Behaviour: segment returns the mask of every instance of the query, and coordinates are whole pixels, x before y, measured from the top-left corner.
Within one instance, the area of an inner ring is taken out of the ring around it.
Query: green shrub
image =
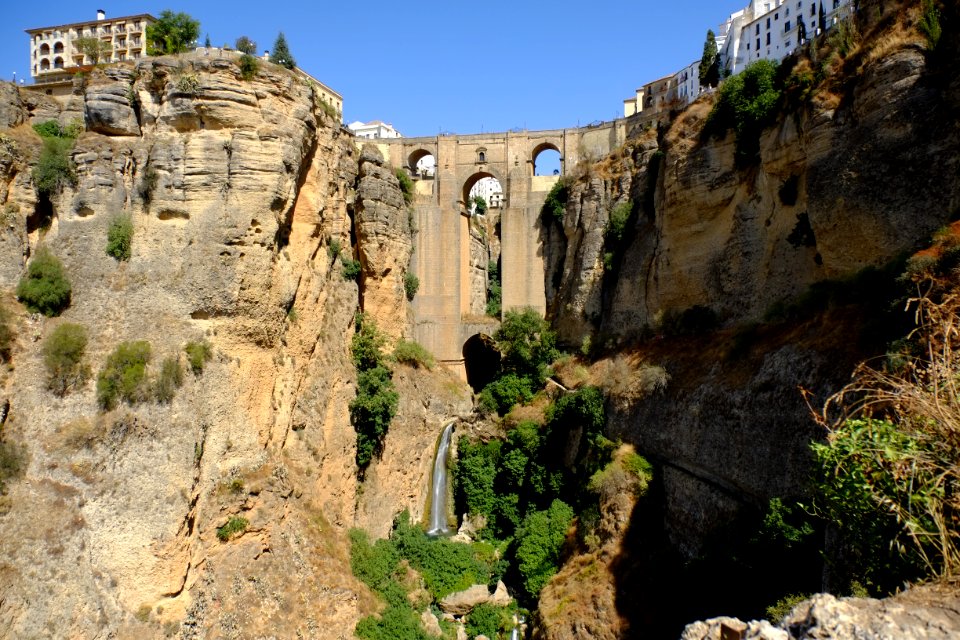
[[[206,362],[212,359],[212,346],[204,339],[199,341],[192,341],[187,343],[184,349],[187,355],[188,363],[193,374],[199,376],[203,371]]]
[[[32,127],[37,134],[43,138],[56,138],[63,137],[63,131],[59,123],[54,120],[50,120],[36,124]]]
[[[57,316],[70,304],[71,294],[71,285],[65,274],[62,264],[46,247],[40,247],[30,264],[26,275],[21,278],[16,291],[17,297],[32,312],[38,312],[48,316]]]
[[[46,339],[43,346],[44,362],[48,375],[48,387],[55,395],[64,396],[71,388],[80,387],[88,378],[90,373],[89,367],[82,364],[88,339],[87,330],[82,325],[70,323],[63,323],[55,328]]]
[[[33,182],[38,193],[42,196],[49,196],[60,192],[65,186],[74,186],[77,181],[73,163],[70,157],[69,153],[73,146],[73,138],[45,137],[43,141],[43,145],[37,163],[32,172]]]
[[[767,607],[765,615],[767,619],[776,624],[783,620],[792,610],[799,603],[811,597],[812,594],[804,594],[792,594],[780,599],[774,604]]]
[[[487,301],[485,311],[488,316],[499,318],[501,314],[502,296],[502,289],[498,263],[495,261],[489,261],[488,268]]]
[[[468,637],[473,638],[482,634],[491,639],[499,637],[500,632],[509,632],[511,625],[511,619],[507,609],[487,603],[481,603],[472,610],[467,617],[466,630]]]
[[[622,241],[627,228],[627,223],[633,209],[633,203],[630,201],[625,201],[615,206],[611,211],[607,222],[604,229],[604,237],[608,246],[613,246]]]
[[[565,208],[569,195],[569,191],[566,180],[562,177],[553,185],[544,202],[541,212],[542,217],[548,220],[553,220],[562,224],[564,218]]]
[[[407,272],[404,277],[404,286],[406,297],[409,301],[413,301],[419,288],[420,284],[419,278],[415,275],[409,272]]]
[[[509,373],[486,385],[481,391],[478,397],[478,406],[486,412],[504,415],[516,404],[525,404],[533,398],[533,391],[531,381],[528,377],[522,377],[515,374]]]
[[[436,363],[433,356],[427,349],[417,342],[400,339],[397,343],[393,353],[393,357],[398,363],[407,364],[417,368],[422,367],[428,369],[432,369]]]
[[[374,457],[381,454],[384,440],[391,421],[398,407],[399,396],[394,390],[391,372],[386,367],[378,366],[372,369],[365,370],[358,373],[357,395],[349,406],[351,421],[357,433],[357,444],[356,461],[361,473],[367,467]]]
[[[333,120],[340,120],[340,114],[337,109],[321,97],[318,99],[318,103],[321,110],[327,117]]]
[[[623,457],[622,461],[622,465],[625,470],[640,479],[644,484],[648,483],[652,480],[653,468],[651,464],[642,456],[636,453],[631,452]]]
[[[238,63],[240,70],[240,75],[243,80],[252,80],[257,74],[259,72],[260,64],[259,60],[255,57],[246,53],[240,56]]]
[[[556,345],[556,334],[549,328],[549,324],[534,310],[529,308],[507,311],[500,327],[493,336],[502,355],[502,364],[504,373],[514,373],[531,381],[532,386],[538,386],[543,383],[549,371],[549,365],[560,355]]]
[[[923,0],[923,10],[918,25],[919,30],[925,37],[927,44],[927,48],[930,52],[936,49],[940,41],[942,33],[942,29],[940,21],[940,11],[936,6],[934,0]]]
[[[776,83],[778,64],[768,60],[758,60],[748,66],[740,73],[725,80],[720,89],[718,98],[706,121],[703,131],[704,136],[721,135],[731,128],[736,132],[736,157],[739,164],[746,165],[756,161],[759,150],[759,138],[762,130],[772,122],[780,102],[782,88]]]
[[[566,533],[574,517],[573,509],[560,500],[555,500],[547,510],[535,512],[525,517],[516,534],[517,545],[515,552],[517,567],[522,579],[520,584],[521,596],[526,603],[535,604],[543,587],[559,569],[561,550],[566,537]]]
[[[405,202],[408,205],[413,202],[415,195],[415,186],[413,181],[404,169],[400,168],[395,169],[395,174]]]
[[[130,259],[131,255],[131,241],[133,233],[133,226],[131,218],[129,214],[122,214],[111,220],[108,230],[108,240],[106,248],[106,254],[112,257],[119,261],[126,261]]]
[[[337,238],[331,238],[329,242],[327,250],[329,255],[332,259],[336,259],[340,255],[341,249],[341,241]]]
[[[148,398],[148,392],[146,381],[146,368],[151,356],[150,344],[146,341],[137,341],[133,342],[124,342],[118,345],[108,358],[97,379],[97,399],[102,409],[109,410],[116,406],[118,399],[133,405]]]
[[[356,332],[351,341],[351,354],[358,373],[357,395],[349,405],[351,421],[357,434],[357,445],[356,460],[360,477],[374,457],[380,455],[386,433],[398,406],[399,396],[394,389],[391,371],[386,367],[382,349],[386,341],[373,322],[363,314],[358,314],[356,321]]]
[[[249,523],[245,518],[236,516],[231,516],[225,524],[217,529],[217,538],[222,542],[226,542],[233,538],[238,536],[245,532],[248,527]]]
[[[477,215],[485,215],[488,209],[487,201],[481,196],[477,195],[472,200],[473,207],[474,211]]]
[[[0,361],[5,362],[9,362],[12,355],[12,350],[15,339],[15,335],[10,325],[11,322],[10,313],[5,304],[0,304]]]
[[[198,77],[192,73],[181,73],[176,77],[175,84],[175,88],[178,93],[189,95],[194,95],[198,92],[200,85]]]
[[[359,277],[362,269],[360,261],[343,256],[341,257],[342,273],[343,278],[347,280],[357,280]]]
[[[171,402],[177,390],[182,386],[184,374],[183,369],[178,356],[168,356],[163,361],[161,365],[160,371],[153,383],[153,395],[158,402],[165,403]]]

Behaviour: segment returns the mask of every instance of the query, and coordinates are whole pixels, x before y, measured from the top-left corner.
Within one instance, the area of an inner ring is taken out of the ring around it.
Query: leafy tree
[[[573,509],[559,499],[553,501],[547,510],[532,513],[524,519],[516,534],[517,545],[515,551],[518,570],[522,578],[520,588],[526,602],[531,605],[535,604],[543,587],[558,570],[560,562],[560,552],[566,537],[566,533],[574,517]]]
[[[726,80],[720,90],[718,99],[710,113],[703,131],[705,136],[722,134],[730,128],[735,130],[737,138],[736,154],[738,162],[746,164],[756,159],[759,149],[759,138],[763,128],[771,123],[777,111],[782,93],[781,87],[777,80],[778,63],[768,60],[759,60],[746,67],[744,71]]]
[[[291,70],[296,67],[296,62],[289,50],[287,42],[283,32],[280,32],[275,41],[270,56],[270,61]]]
[[[379,366],[358,373],[357,394],[349,406],[351,420],[357,433],[357,445],[356,460],[358,467],[362,470],[366,468],[375,456],[379,456],[383,448],[383,442],[392,419],[398,407],[399,395],[394,391],[391,372],[386,367]]]
[[[77,49],[91,60],[93,64],[99,63],[101,59],[109,61],[112,50],[112,45],[108,42],[96,37],[82,37],[74,40],[74,45]]]
[[[65,395],[71,387],[81,386],[89,374],[89,368],[82,365],[82,360],[88,340],[86,328],[81,325],[70,323],[62,323],[46,339],[43,346],[44,362],[48,375],[48,388],[55,394],[59,396]]]
[[[512,406],[518,403],[522,404],[531,401],[533,394],[530,378],[523,376],[519,376],[513,373],[508,373],[495,380],[484,387],[478,397],[478,405],[483,409],[491,413],[495,412],[499,415],[503,415],[509,411]]]
[[[560,354],[556,346],[556,335],[549,327],[548,323],[533,309],[529,307],[519,311],[515,310],[507,311],[500,328],[496,332],[494,337],[502,357],[502,365],[504,373],[514,373],[521,377],[529,378],[532,384],[538,386],[544,382],[550,365]]]
[[[181,12],[175,13],[170,10],[163,10],[157,21],[147,26],[146,33],[148,55],[178,54],[187,51],[190,46],[200,36],[199,21],[195,20],[188,14]]]
[[[482,196],[477,195],[473,199],[474,210],[477,215],[483,215],[487,212],[488,206],[486,200]]]
[[[57,257],[44,247],[40,247],[29,266],[27,273],[19,282],[16,292],[18,299],[25,304],[30,311],[42,313],[47,316],[55,316],[60,314],[70,303],[72,287],[65,274],[62,264]]]
[[[38,193],[42,196],[48,196],[60,192],[65,187],[75,185],[77,180],[73,163],[69,154],[74,142],[72,138],[52,137],[43,137],[43,144],[38,161],[32,172],[33,182]]]
[[[106,253],[118,261],[126,261],[130,259],[131,255],[131,241],[133,233],[133,227],[131,217],[127,214],[123,214],[118,216],[112,220],[108,229],[108,240],[106,249]]]
[[[714,88],[718,85],[720,77],[719,68],[719,57],[717,45],[714,32],[708,29],[699,68],[699,81],[701,86],[705,87],[709,86]]]
[[[235,40],[235,49],[245,54],[255,54],[257,47],[256,42],[252,40],[247,35],[242,35]]]

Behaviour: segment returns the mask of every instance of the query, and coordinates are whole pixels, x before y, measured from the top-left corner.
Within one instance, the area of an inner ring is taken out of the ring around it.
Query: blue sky
[[[37,3],[4,1],[0,43],[0,78],[9,81],[14,73],[29,82],[28,36],[22,30],[94,19],[97,7],[105,10],[108,17],[141,13],[157,15],[164,9],[187,12],[201,21],[201,42],[207,33],[214,45],[232,44],[238,35],[247,35],[268,50],[281,29],[299,66],[344,95],[345,121],[383,119],[408,136],[507,130],[513,128],[542,129],[575,126],[622,115],[622,102],[639,85],[674,71],[700,57],[706,29],[715,28],[725,16],[746,4],[746,0],[688,0],[628,2],[543,2],[490,0],[482,3],[430,0],[343,2],[250,1],[165,3],[118,1],[90,4],[55,0]]]

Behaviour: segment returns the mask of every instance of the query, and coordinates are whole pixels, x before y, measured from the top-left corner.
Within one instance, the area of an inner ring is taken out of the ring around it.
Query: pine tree
[[[825,32],[826,28],[826,15],[822,1],[821,1],[819,5],[819,14],[818,19],[819,25],[819,29],[821,33]]]
[[[270,56],[270,61],[283,66],[289,69],[293,69],[296,65],[295,61],[289,50],[284,34],[280,31],[273,46]]]
[[[204,46],[209,49],[211,46],[211,41],[208,33],[207,35],[206,33]]]
[[[807,40],[807,36],[805,23],[801,16],[798,20],[798,45],[802,44]]]
[[[705,86],[716,87],[719,82],[719,58],[715,36],[713,30],[708,30],[703,50],[702,58],[699,67],[699,77],[700,85]]]

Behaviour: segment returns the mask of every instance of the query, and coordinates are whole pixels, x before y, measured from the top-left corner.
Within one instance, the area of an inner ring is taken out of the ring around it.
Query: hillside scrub
[[[72,288],[59,259],[45,247],[41,246],[30,263],[27,272],[21,279],[16,290],[17,297],[31,312],[40,313],[46,316],[58,316],[70,303]]]
[[[148,341],[121,342],[108,357],[106,362],[98,375],[96,387],[98,402],[103,410],[113,409],[120,400],[132,405],[145,400],[149,397],[146,367],[151,358],[151,347]]]
[[[952,236],[943,235],[928,259],[913,258],[904,277],[916,293],[907,303],[915,315],[917,327],[896,345],[884,366],[860,365],[851,384],[829,399],[817,419],[827,432],[826,442],[812,444],[821,470],[816,505],[817,513],[838,526],[849,562],[844,565],[849,580],[861,582],[877,594],[888,591],[904,580],[925,576],[953,578],[960,574],[960,499],[951,488],[960,485],[960,387],[960,300],[955,296],[960,284],[954,268],[960,255],[952,244]]]
[[[48,387],[56,396],[65,396],[70,389],[82,386],[90,376],[90,368],[82,362],[88,339],[87,331],[84,326],[72,323],[64,323],[57,326],[46,339],[43,346],[44,362],[48,376]]]
[[[133,226],[131,218],[129,214],[123,214],[115,217],[110,223],[108,230],[106,253],[118,261],[128,261],[131,256],[131,246],[133,231]]]
[[[385,337],[379,332],[374,322],[362,314],[358,314],[356,321],[356,332],[351,341],[351,354],[357,373],[357,394],[349,406],[351,421],[357,434],[356,462],[359,476],[362,477],[373,458],[382,454],[383,442],[392,419],[398,408],[399,398],[392,381],[392,373],[386,364],[382,350],[386,341]]]

